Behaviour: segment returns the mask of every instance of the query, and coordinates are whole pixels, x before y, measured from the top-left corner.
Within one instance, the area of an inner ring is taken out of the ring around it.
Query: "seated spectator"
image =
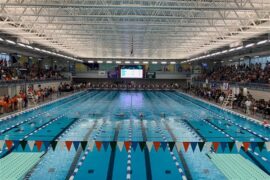
[[[194,79],[204,81],[208,78],[208,81],[223,82],[244,83],[261,83],[270,84],[270,64],[266,64],[265,68],[261,68],[261,64],[255,64],[249,66],[245,65],[241,65],[237,66],[233,65],[216,67],[213,70],[209,71],[204,71],[201,75]]]

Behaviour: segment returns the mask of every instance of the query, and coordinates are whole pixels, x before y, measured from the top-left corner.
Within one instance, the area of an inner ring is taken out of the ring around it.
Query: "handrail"
[[[227,82],[230,83],[228,84],[232,86],[245,87],[253,89],[268,91],[270,90],[270,84],[260,83],[248,83],[232,82]],[[225,82],[226,82],[228,81],[209,81],[208,84],[212,83],[217,84],[221,84]],[[192,82],[196,83],[200,83],[201,84],[206,82],[202,81],[196,81],[196,80]]]
[[[0,86],[10,85],[21,84],[28,83],[26,84],[33,83],[43,83],[57,81],[63,81],[70,80],[70,78],[50,78],[52,79],[40,80],[42,79],[30,80],[25,80],[21,79],[17,80],[7,80],[9,81],[4,80],[0,80]]]

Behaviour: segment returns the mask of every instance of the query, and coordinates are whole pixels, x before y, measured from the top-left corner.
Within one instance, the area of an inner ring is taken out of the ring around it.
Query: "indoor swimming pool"
[[[126,179],[146,180],[158,179],[270,179],[270,154],[264,142],[268,142],[270,137],[270,129],[251,119],[235,114],[182,93],[173,91],[117,91],[87,90],[70,96],[29,111],[22,112],[17,115],[2,119],[0,123],[0,139],[3,146],[0,152],[0,167],[1,177],[5,179],[59,179],[113,179],[117,180]],[[202,142],[206,146],[207,142],[218,142],[220,146],[200,149],[198,142]],[[66,142],[53,147],[52,142]],[[24,151],[21,145],[15,143],[26,142]],[[7,141],[12,139],[13,145],[8,147]],[[187,147],[183,147],[183,143],[175,142],[189,142]],[[88,142],[83,149],[81,141]],[[239,148],[237,142],[245,142]],[[169,142],[173,144],[173,148],[169,148]],[[235,146],[228,146],[231,141]],[[42,142],[39,148],[37,141]]]

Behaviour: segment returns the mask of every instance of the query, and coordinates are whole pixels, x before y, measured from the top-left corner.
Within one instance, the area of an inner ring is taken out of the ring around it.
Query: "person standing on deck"
[[[250,112],[251,102],[248,98],[245,102],[246,109],[246,113],[249,115],[250,115]]]

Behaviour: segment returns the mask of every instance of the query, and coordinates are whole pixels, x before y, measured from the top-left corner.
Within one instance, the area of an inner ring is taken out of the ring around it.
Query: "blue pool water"
[[[180,93],[172,91],[85,91],[40,108],[0,122],[0,139],[25,140],[43,140],[48,141],[57,140],[88,141],[92,140],[103,141],[188,141],[194,142],[203,141],[219,142],[238,141],[266,141],[270,136],[269,129],[201,101]],[[197,147],[193,153],[191,148],[185,153],[182,147],[178,152],[175,147],[172,152],[167,148],[157,151],[152,147],[151,151],[141,151],[139,145],[127,152],[124,146],[121,152],[118,147],[113,151],[109,145],[107,150],[102,147],[99,152],[95,147],[90,151],[76,151],[73,147],[69,152],[59,145],[53,152],[51,148],[43,154],[41,161],[26,175],[30,179],[64,179],[68,178],[75,179],[125,179],[130,175],[132,179],[181,179],[185,177],[189,179],[227,179],[206,155],[207,151],[200,152]],[[270,173],[270,153],[265,149],[261,152],[256,148],[254,152],[245,152],[241,150],[240,154],[255,164],[264,168],[265,172]],[[3,149],[0,153],[0,157],[8,156],[9,150]],[[142,120],[140,114],[144,114]],[[267,158],[266,162],[262,157]]]

